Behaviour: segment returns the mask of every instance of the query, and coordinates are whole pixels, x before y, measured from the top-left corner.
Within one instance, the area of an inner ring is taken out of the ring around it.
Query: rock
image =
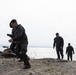
[[[2,51],[0,51],[0,54],[2,54]]]
[[[8,49],[10,48],[6,49],[1,53],[1,57],[2,56],[6,58],[10,58],[17,57],[15,53],[10,49]]]
[[[9,48],[8,48],[4,50],[3,53],[13,53],[13,51]]]
[[[31,72],[30,71],[29,75],[35,75],[35,73]]]

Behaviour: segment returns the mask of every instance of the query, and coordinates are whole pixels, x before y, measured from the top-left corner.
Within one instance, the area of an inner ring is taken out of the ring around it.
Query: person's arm
[[[66,49],[66,55],[68,52],[68,46]]]
[[[61,36],[61,46],[63,49],[64,44],[64,40]]]
[[[55,46],[55,40],[54,38],[53,49]]]
[[[64,46],[64,38],[63,41],[62,46]]]
[[[13,41],[15,41],[19,39],[20,39],[21,35],[22,37],[23,31],[23,27],[19,26],[18,26],[15,36],[13,37]]]
[[[8,34],[6,35],[12,38],[14,36],[12,34]]]
[[[75,54],[73,46],[72,48],[73,54]]]

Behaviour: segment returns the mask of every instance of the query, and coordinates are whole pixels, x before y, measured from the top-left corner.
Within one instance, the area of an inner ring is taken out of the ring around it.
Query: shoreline
[[[0,68],[1,66],[0,71],[0,75],[76,75],[76,61],[70,61],[62,60],[58,60],[51,58],[37,59],[32,59],[30,60],[31,68],[29,69],[22,69],[24,65],[23,66],[23,62],[18,62],[18,59],[14,58],[0,58]]]

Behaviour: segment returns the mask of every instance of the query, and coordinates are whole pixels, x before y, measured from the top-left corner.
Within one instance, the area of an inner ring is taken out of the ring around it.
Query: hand
[[[8,37],[10,34],[7,34]]]
[[[11,39],[7,41],[11,42],[9,43],[13,42],[13,39]]]
[[[75,54],[75,52],[72,53]]]
[[[7,34],[7,36],[12,37],[12,34]]]

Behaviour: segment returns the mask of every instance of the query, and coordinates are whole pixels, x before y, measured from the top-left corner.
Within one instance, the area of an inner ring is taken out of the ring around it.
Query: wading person
[[[69,42],[68,45],[66,49],[67,59],[68,61],[70,57],[71,61],[72,61],[72,57],[74,53],[74,49]]]
[[[18,57],[23,60],[24,64],[24,69],[32,68],[31,67],[31,66],[29,62],[29,59],[26,53],[27,53],[27,49],[28,43],[27,35],[26,35],[24,27],[21,25],[20,26],[14,18],[10,23],[10,26],[14,29],[13,32],[14,34],[13,37],[8,41],[13,43],[14,41],[15,43],[15,52]]]
[[[62,37],[58,35],[60,34],[58,33],[56,33],[56,37],[54,38],[53,49],[56,45],[57,58],[58,57],[57,59],[63,59],[63,51],[64,41]],[[61,57],[60,58],[60,56],[61,56]]]

